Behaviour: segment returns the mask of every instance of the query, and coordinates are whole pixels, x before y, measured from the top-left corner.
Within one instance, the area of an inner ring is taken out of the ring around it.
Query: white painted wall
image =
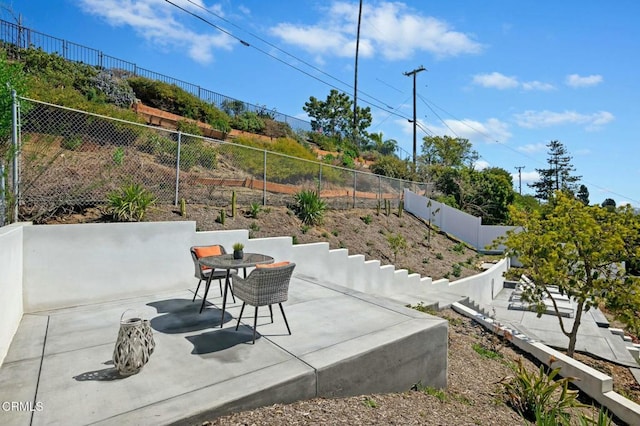
[[[17,330],[23,314],[23,234],[24,224],[15,224],[0,228],[0,366],[8,352],[10,344]]]
[[[23,285],[25,313],[104,301],[187,287],[192,283],[193,265],[188,248],[192,245],[195,235],[195,222],[151,222],[147,223],[122,223],[31,226],[24,228],[23,258],[24,264]]]
[[[432,223],[443,231],[465,242],[478,250],[486,250],[491,245],[496,238],[505,234],[507,230],[514,229],[514,227],[507,226],[487,225],[481,225],[481,218],[473,216],[439,202],[404,189],[405,210],[414,215]],[[502,250],[501,246],[497,250]]]

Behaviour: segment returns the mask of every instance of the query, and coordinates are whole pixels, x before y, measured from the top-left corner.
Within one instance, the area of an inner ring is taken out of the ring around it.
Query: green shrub
[[[577,401],[578,391],[567,388],[574,378],[566,377],[555,380],[561,370],[560,366],[547,374],[544,365],[541,365],[538,372],[527,372],[520,357],[514,369],[516,375],[510,380],[503,383],[506,400],[519,414],[529,421],[548,420],[552,419],[557,424],[561,424],[567,421],[569,415],[568,408],[584,406]]]
[[[454,277],[460,277],[462,270],[462,266],[458,263],[457,263],[452,266],[452,273]]]
[[[372,220],[372,218],[370,214],[368,214],[362,217],[361,218],[361,219],[364,223],[368,225],[371,224]]]
[[[391,234],[387,236],[387,240],[394,255],[394,264],[397,260],[397,254],[401,251],[406,252],[407,248],[407,244],[406,240],[403,235],[399,234]]]
[[[320,197],[318,192],[310,190],[303,190],[295,194],[294,198],[295,202],[293,208],[298,216],[304,224],[311,225],[321,224],[323,220],[326,208],[326,204]]]
[[[76,135],[76,136],[65,137],[61,144],[62,148],[73,151],[77,149],[81,146],[83,142],[81,137]]]
[[[155,203],[155,197],[148,191],[139,184],[129,184],[124,186],[119,190],[114,191],[108,194],[109,210],[114,219],[121,222],[137,222],[143,219],[147,209]]]
[[[502,359],[503,355],[500,353],[490,349],[485,348],[484,346],[478,343],[474,343],[472,346],[473,350],[481,356],[481,357],[489,359]]]
[[[258,217],[259,214],[262,210],[262,205],[258,203],[254,202],[255,203],[251,203],[250,207],[249,216],[254,219]]]
[[[265,128],[265,124],[264,120],[259,117],[255,112],[246,111],[238,115],[234,116],[230,121],[231,127],[240,130],[252,133],[263,133]]]

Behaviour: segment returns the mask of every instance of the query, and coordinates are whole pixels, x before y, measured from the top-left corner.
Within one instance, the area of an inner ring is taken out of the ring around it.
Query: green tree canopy
[[[332,89],[324,102],[312,96],[311,96],[302,109],[308,114],[311,119],[311,125],[313,130],[332,137],[341,142],[346,140],[354,142],[354,127],[353,102],[348,95],[337,90]],[[357,145],[358,149],[369,137],[366,130],[370,127],[372,120],[371,111],[369,107],[364,108],[356,107],[357,120],[355,132],[355,136],[357,136]]]
[[[465,167],[458,169],[450,167],[442,169],[435,183],[436,188],[452,201],[454,201],[453,206],[475,216],[481,217],[484,224],[503,224],[508,221],[509,205],[513,202],[515,195],[513,188],[512,176],[505,170],[500,168],[488,168],[481,171],[477,171],[470,167]]]
[[[568,355],[573,356],[578,331],[584,312],[604,302],[614,301],[618,304],[610,303],[619,319],[628,321],[638,310],[639,281],[628,276],[620,265],[621,261],[630,258],[637,259],[640,254],[637,246],[630,245],[624,241],[631,233],[638,231],[637,224],[638,219],[612,213],[598,206],[587,206],[573,197],[558,190],[544,209],[531,211],[511,209],[512,220],[519,228],[498,240],[507,247],[507,253],[518,258],[535,284],[525,289],[523,299],[535,305],[540,316],[544,311],[543,296],[551,300],[562,331],[569,338]],[[547,286],[556,285],[561,295],[569,296],[577,306],[571,327],[565,323],[553,294]]]
[[[437,165],[445,167],[460,168],[464,166],[471,167],[478,160],[479,156],[477,152],[472,149],[472,144],[468,139],[460,138],[453,138],[449,136],[427,136],[423,138],[422,153],[420,160],[423,166]]]

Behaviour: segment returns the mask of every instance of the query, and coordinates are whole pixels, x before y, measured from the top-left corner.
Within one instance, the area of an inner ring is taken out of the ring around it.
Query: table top
[[[256,253],[244,253],[242,259],[234,259],[232,253],[219,255],[203,257],[199,259],[199,263],[204,266],[215,269],[232,269],[252,267],[258,264],[268,264],[274,262],[274,258],[270,256]]]

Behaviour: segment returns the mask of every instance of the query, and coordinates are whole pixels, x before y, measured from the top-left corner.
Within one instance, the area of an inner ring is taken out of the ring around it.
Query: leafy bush
[[[101,94],[106,102],[111,103],[121,108],[129,108],[135,100],[135,95],[133,91],[126,81],[118,77],[111,70],[100,70],[98,74],[89,79],[89,83],[91,86],[86,94],[90,101],[97,93]]]
[[[295,194],[294,198],[295,200],[294,210],[303,223],[309,225],[316,225],[322,223],[326,209],[326,204],[319,196],[318,192],[310,190],[303,190]]]
[[[119,190],[114,191],[108,194],[109,210],[115,220],[122,222],[137,222],[143,219],[147,209],[155,203],[155,197],[148,191],[139,184],[129,184],[124,186]]]
[[[567,377],[554,380],[558,375],[561,368],[554,369],[547,374],[543,364],[537,373],[527,371],[520,357],[514,369],[516,374],[511,380],[502,383],[507,401],[521,416],[530,421],[535,421],[545,419],[553,419],[558,424],[566,421],[569,416],[568,408],[583,406],[577,401],[578,391],[567,389],[573,378]]]
[[[82,144],[82,139],[80,136],[74,135],[75,136],[70,136],[63,139],[61,143],[62,148],[73,151],[78,149]]]
[[[240,130],[252,133],[257,133],[259,134],[263,132],[265,128],[265,124],[264,120],[259,117],[255,112],[246,111],[239,115],[233,117],[230,122],[231,127]]]
[[[257,218],[259,214],[262,210],[262,205],[258,203],[254,202],[255,203],[251,203],[250,207],[249,216],[252,218]]]
[[[373,173],[389,177],[400,179],[410,179],[414,178],[409,161],[404,161],[394,156],[380,156],[370,167],[370,171]]]
[[[403,235],[399,234],[389,234],[387,237],[387,241],[391,249],[394,254],[394,264],[397,260],[397,254],[401,251],[405,252],[407,249],[407,242]]]
[[[141,77],[132,77],[127,79],[127,82],[134,92],[136,96],[146,105],[189,118],[213,125],[215,123],[219,125],[223,122],[229,123],[229,116],[225,113],[214,106],[185,91],[176,85],[174,85]],[[224,129],[220,128],[218,129],[224,131]]]

